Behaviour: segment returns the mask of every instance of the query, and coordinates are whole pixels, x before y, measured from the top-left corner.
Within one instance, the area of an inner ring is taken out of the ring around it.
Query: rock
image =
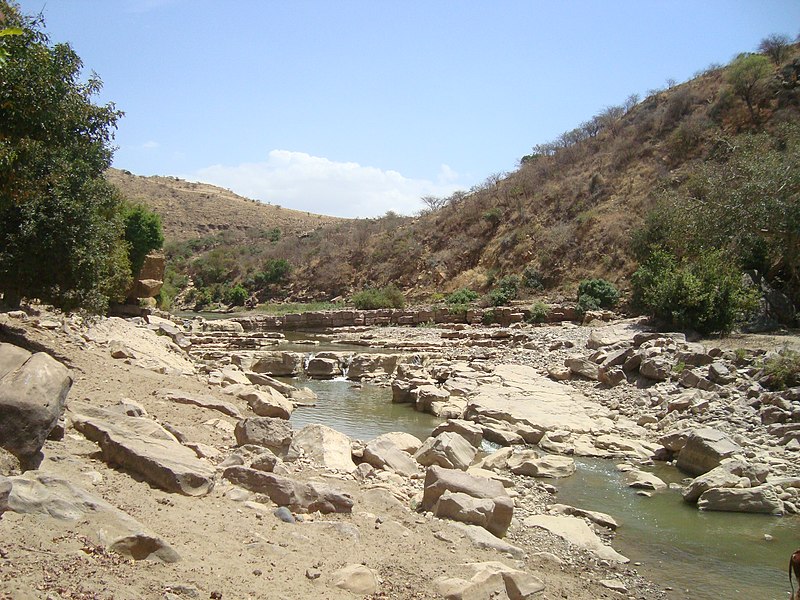
[[[524,549],[513,545],[497,537],[482,527],[466,523],[456,522],[452,522],[451,527],[468,538],[476,548],[489,549],[494,550],[503,554],[508,554],[517,559],[522,559],[526,553]]]
[[[639,371],[641,375],[649,379],[657,381],[665,381],[668,379],[671,372],[671,364],[665,359],[658,356],[643,359],[639,367]]]
[[[545,587],[541,580],[529,574],[496,561],[479,563],[471,563],[467,565],[473,573],[469,581],[459,578],[441,577],[434,581],[438,593],[448,600],[477,600],[493,598],[515,600],[528,600],[539,594]]]
[[[500,470],[508,468],[508,460],[514,453],[514,449],[507,447],[496,451],[488,455],[479,461],[475,466],[489,470]]]
[[[63,412],[66,399],[72,384],[72,378],[68,369],[44,352],[33,354],[12,344],[0,343],[0,445],[18,458],[23,469],[37,468],[42,459],[41,449],[50,433],[56,425]]]
[[[513,513],[513,501],[508,497],[497,497],[492,499],[476,498],[462,492],[455,492],[445,491],[439,498],[433,509],[434,515],[440,518],[446,518],[479,526],[484,528],[498,537],[504,536],[510,524]]]
[[[307,362],[305,370],[307,376],[316,379],[330,379],[342,375],[342,369],[338,359],[313,357]]]
[[[631,469],[625,472],[625,478],[629,487],[637,489],[652,490],[663,490],[668,488],[667,484],[658,477],[648,472],[635,469]]]
[[[680,450],[676,464],[678,468],[692,475],[700,475],[718,466],[722,460],[736,454],[742,453],[742,449],[728,438],[723,432],[710,428],[693,429],[687,436],[685,444]]]
[[[309,424],[294,433],[289,449],[286,455],[286,460],[291,461],[303,456],[328,469],[351,472],[357,468],[351,457],[351,439],[344,434],[324,425],[316,424]]]
[[[235,418],[242,418],[238,408],[231,404],[217,399],[211,396],[204,396],[191,394],[181,390],[171,389],[162,389],[157,392],[158,395],[166,400],[181,404],[187,404],[218,411]]]
[[[259,390],[248,386],[237,390],[236,394],[240,399],[244,400],[255,414],[262,417],[274,417],[284,419],[289,419],[294,409],[294,404],[274,388],[269,387],[264,390]]]
[[[653,455],[658,447],[645,441],[630,439],[614,434],[605,434],[594,437],[593,445],[597,448],[607,451],[615,456],[622,456],[629,457],[640,460],[647,460]]]
[[[396,354],[384,354],[375,353],[371,354],[358,354],[353,357],[347,373],[347,378],[353,380],[359,380],[365,377],[374,377],[384,375],[389,375],[393,373],[397,364],[399,356]]]
[[[376,442],[385,440],[390,442],[401,450],[410,454],[412,454],[417,451],[422,444],[421,440],[412,434],[404,432],[388,432],[377,437],[371,441]]]
[[[268,448],[278,456],[285,456],[291,444],[293,432],[290,424],[285,419],[270,417],[251,417],[239,421],[236,425],[234,433],[238,445],[253,444]]]
[[[392,383],[392,403],[411,403],[415,402],[415,398],[411,394],[411,392],[414,387],[411,382],[399,379],[395,379]]]
[[[409,453],[399,448],[391,439],[381,436],[365,445],[363,457],[364,461],[376,468],[383,469],[387,468],[407,477],[412,475],[418,472],[418,464]]]
[[[0,518],[2,515],[8,508],[8,501],[12,488],[12,484],[11,480],[4,476],[0,475]]]
[[[304,354],[296,352],[272,351],[264,351],[259,353],[250,368],[252,372],[269,375],[273,377],[280,376],[294,376],[298,374],[303,370]]]
[[[411,397],[418,411],[425,412],[431,412],[433,403],[437,402],[446,403],[450,396],[449,392],[434,385],[423,385],[411,391]]]
[[[511,467],[511,461],[509,461],[509,466],[514,474],[534,477],[551,478],[561,478],[571,476],[575,471],[575,464],[573,459],[567,456],[551,455],[525,460]]]
[[[523,437],[519,434],[509,429],[507,424],[500,422],[495,426],[485,425],[481,426],[483,438],[488,441],[503,446],[520,445],[526,443]]]
[[[603,579],[599,581],[600,585],[605,588],[622,594],[628,594],[628,588],[620,581],[616,579]]]
[[[214,469],[207,463],[197,458],[194,451],[179,443],[173,436],[157,423],[147,418],[123,416],[106,410],[79,403],[71,403],[70,416],[74,428],[99,445],[106,463],[118,465],[136,473],[152,484],[164,490],[191,496],[198,496],[208,494],[214,487]]]
[[[273,511],[273,515],[283,522],[292,524],[296,523],[296,519],[288,508],[281,506],[283,507],[279,507]]]
[[[619,367],[608,367],[604,365],[599,368],[598,380],[602,383],[611,387],[615,386],[626,380],[626,376],[624,370]]]
[[[12,489],[9,498],[9,509],[21,514],[38,514],[73,523],[73,527],[84,521],[91,525],[89,532],[99,544],[105,545],[111,550],[134,560],[155,559],[170,563],[180,560],[179,554],[162,539],[148,530],[140,523],[127,514],[98,497],[67,481],[39,471],[31,471],[20,476],[12,478]]]
[[[494,373],[502,379],[503,383],[481,385],[469,399],[465,419],[481,422],[484,417],[511,423],[521,423],[542,431],[564,429],[579,433],[589,433],[595,426],[595,416],[605,416],[609,412],[597,403],[591,401],[578,391],[570,387],[544,378],[532,367],[520,365],[500,364],[495,367]]]
[[[599,376],[599,366],[587,359],[581,356],[572,356],[565,359],[564,363],[566,367],[568,367],[572,373],[586,378],[592,380],[598,380]]]
[[[368,595],[375,594],[378,590],[378,581],[376,573],[372,569],[360,564],[352,564],[334,572],[332,577],[334,586],[359,595]]]
[[[695,478],[691,482],[682,493],[683,499],[687,502],[692,503],[697,502],[701,495],[710,489],[715,488],[744,488],[752,486],[750,480],[740,474],[734,474],[735,468],[721,464],[721,465]],[[731,461],[735,463],[739,461]]]
[[[567,541],[605,560],[618,563],[628,563],[629,559],[618,553],[612,548],[603,544],[601,540],[589,527],[583,519],[571,516],[534,515],[524,519],[524,525],[528,527],[539,527],[545,529]]]
[[[509,527],[513,513],[513,503],[501,483],[494,480],[469,475],[461,471],[432,466],[426,472],[423,496],[421,507],[425,510],[429,511],[433,510],[440,498],[445,492],[456,493],[461,493],[476,499],[494,500],[494,508],[490,517],[484,517],[486,510],[480,518],[482,522],[477,524],[485,527],[500,538]]]
[[[453,432],[443,432],[437,436],[428,438],[417,451],[414,456],[417,462],[424,466],[438,465],[446,468],[466,470],[471,464],[477,453],[477,449],[461,436]]]
[[[582,509],[568,505],[560,504],[554,504],[548,507],[548,511],[552,514],[573,516],[587,519],[603,527],[613,530],[618,529],[618,524],[614,518],[606,514],[601,512]]]
[[[272,502],[280,506],[284,506],[295,512],[313,512],[318,511],[324,514],[336,512],[341,513],[350,513],[353,505],[352,497],[348,494],[337,490],[325,484],[314,482],[298,482],[291,479],[241,466],[231,466],[224,470],[223,477],[235,484],[257,493],[267,494]]]
[[[735,380],[735,376],[722,361],[714,361],[709,366],[709,379],[713,382],[721,385],[725,385],[731,383]]]
[[[741,512],[760,513],[776,515],[782,515],[784,511],[783,503],[773,488],[767,485],[763,485],[744,489],[732,488],[713,488],[706,491],[699,497],[697,504],[699,509],[703,510]]]
[[[109,343],[109,351],[112,357],[116,359],[134,359],[137,357],[136,353],[121,340],[111,340]]]

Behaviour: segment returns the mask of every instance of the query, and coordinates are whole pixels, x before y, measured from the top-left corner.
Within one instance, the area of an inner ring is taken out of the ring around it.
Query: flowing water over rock
[[[558,480],[557,501],[582,508],[609,513],[621,523],[613,544],[619,552],[642,564],[640,570],[651,579],[673,588],[668,597],[683,600],[717,600],[721,598],[755,598],[769,600],[786,598],[787,576],[783,566],[798,543],[799,518],[733,513],[703,512],[683,501],[678,490],[670,490],[643,497],[627,486],[612,460],[576,458],[577,470],[576,475]],[[368,440],[388,431],[406,431],[424,440],[441,420],[404,405],[392,404],[390,388],[339,380],[291,380],[296,384],[310,387],[319,397],[316,407],[297,408],[290,421],[295,429],[309,423],[323,423],[356,439]],[[665,466],[654,470],[666,482],[679,482],[683,476],[675,468]],[[772,541],[766,541],[764,535],[772,536]]]
[[[621,522],[613,544],[616,549],[636,562],[642,562],[641,571],[651,579],[674,588],[669,598],[692,600],[718,600],[722,598],[743,598],[765,600],[786,599],[788,589],[786,566],[790,555],[797,548],[800,520],[796,517],[776,517],[738,513],[703,512],[683,501],[679,491],[672,490],[655,493],[650,498],[637,495],[635,490],[627,487],[612,461],[596,459],[576,459],[577,471],[575,475],[558,481],[558,502],[608,513]],[[676,469],[664,466],[654,471],[665,481],[679,482],[682,476]],[[771,541],[765,541],[765,535],[773,536]]]

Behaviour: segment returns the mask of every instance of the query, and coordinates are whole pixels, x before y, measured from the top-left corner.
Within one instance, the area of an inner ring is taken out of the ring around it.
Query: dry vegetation
[[[748,99],[732,84],[731,67],[711,66],[689,82],[650,92],[643,100],[633,95],[622,105],[603,109],[596,117],[549,143],[536,145],[514,172],[491,175],[481,186],[429,202],[430,209],[412,218],[388,214],[381,219],[339,220],[260,204],[208,185],[188,183],[171,178],[138,178],[114,170],[108,175],[131,199],[145,201],[163,216],[169,251],[179,272],[192,274],[192,264],[216,253],[215,261],[229,283],[240,282],[261,299],[278,294],[295,300],[328,299],[369,286],[398,285],[411,299],[426,300],[432,295],[467,287],[484,291],[503,275],[537,273],[548,290],[572,292],[577,282],[584,277],[603,277],[624,288],[636,265],[630,245],[632,232],[639,227],[659,196],[681,185],[709,155],[722,137],[750,131],[769,131],[787,121],[798,122],[800,98],[798,48],[794,44],[776,59]],[[287,260],[293,268],[287,282],[266,292],[253,287],[253,277],[269,260]]]

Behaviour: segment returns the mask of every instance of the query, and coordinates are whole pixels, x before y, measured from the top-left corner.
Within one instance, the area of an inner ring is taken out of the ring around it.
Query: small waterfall
[[[311,360],[315,357],[315,353],[310,353],[305,355],[303,365],[303,369],[305,373],[308,369],[308,366]]]

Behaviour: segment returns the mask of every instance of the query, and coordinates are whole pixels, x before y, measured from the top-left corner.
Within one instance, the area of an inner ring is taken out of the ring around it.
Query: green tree
[[[164,241],[160,216],[142,204],[132,204],[126,206],[123,213],[125,239],[129,245],[129,256],[132,272],[135,277],[142,268],[146,255],[153,250],[160,249]]]
[[[123,234],[121,199],[102,175],[111,163],[113,130],[121,113],[111,104],[97,106],[91,101],[101,88],[101,82],[93,75],[85,83],[80,80],[81,60],[68,44],[50,44],[39,20],[22,15],[17,5],[6,0],[0,0],[0,9],[7,27],[23,29],[23,34],[3,37],[3,49],[8,56],[0,78],[0,287],[7,305],[17,305],[21,297],[37,298],[66,310],[80,308],[102,312],[110,299],[121,297],[130,281],[130,266]]]
[[[728,71],[728,82],[736,95],[746,103],[753,123],[757,125],[758,119],[755,106],[772,71],[772,67],[768,58],[757,54],[746,54],[735,58]]]

